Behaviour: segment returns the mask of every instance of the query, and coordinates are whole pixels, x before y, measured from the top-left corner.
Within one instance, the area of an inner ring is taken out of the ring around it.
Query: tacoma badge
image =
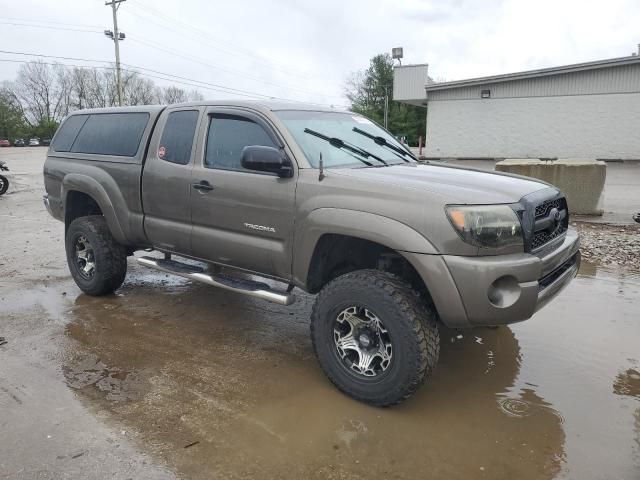
[[[275,228],[266,226],[252,224],[248,223],[243,223],[246,228],[255,230],[264,231],[272,233],[276,233],[276,232]]]

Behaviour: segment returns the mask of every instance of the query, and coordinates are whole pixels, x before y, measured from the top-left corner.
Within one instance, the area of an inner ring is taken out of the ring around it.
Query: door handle
[[[208,181],[204,180],[198,183],[192,184],[192,187],[202,193],[213,190],[214,188]]]

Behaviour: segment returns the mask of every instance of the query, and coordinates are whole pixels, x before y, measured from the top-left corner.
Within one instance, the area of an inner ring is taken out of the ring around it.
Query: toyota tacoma
[[[559,189],[534,179],[437,163],[419,163],[410,151],[379,125],[355,113],[299,104],[221,101],[170,105],[80,110],[67,117],[51,142],[44,167],[45,205],[51,215],[65,223],[65,244],[69,270],[79,288],[88,295],[109,295],[125,281],[128,257],[141,250],[161,252],[161,256],[136,255],[138,264],[286,306],[295,300],[295,287],[316,296],[311,315],[311,340],[321,368],[337,388],[356,399],[377,406],[393,405],[409,397],[432,373],[439,358],[439,325],[460,329],[484,326],[499,326],[528,319],[573,279],[580,265],[579,238],[570,227],[567,201]]]

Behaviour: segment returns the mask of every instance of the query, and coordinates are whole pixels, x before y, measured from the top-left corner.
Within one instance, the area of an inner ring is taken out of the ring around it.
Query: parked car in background
[[[29,146],[39,146],[40,144],[40,143],[39,139],[35,138],[31,138],[29,141]]]
[[[23,139],[16,139],[13,145],[16,147],[24,147],[25,145],[25,143]]]
[[[51,139],[49,138],[45,138],[41,140],[40,143],[41,146],[49,146],[51,141]]]
[[[5,139],[0,139],[0,147],[7,147],[11,146],[9,140]]]

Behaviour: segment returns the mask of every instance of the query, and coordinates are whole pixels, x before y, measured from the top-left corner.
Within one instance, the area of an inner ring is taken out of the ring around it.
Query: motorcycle
[[[0,175],[0,195],[3,195],[8,189],[9,185],[9,181],[7,177],[3,175]],[[0,160],[0,171],[7,171],[10,169],[6,166],[5,162]]]

